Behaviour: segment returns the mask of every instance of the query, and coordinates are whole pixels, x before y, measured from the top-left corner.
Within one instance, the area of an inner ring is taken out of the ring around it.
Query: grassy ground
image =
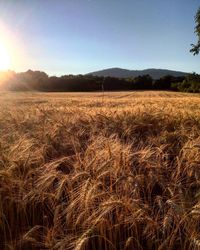
[[[52,249],[56,250],[69,249],[105,249],[109,250],[116,249],[160,249],[200,249],[200,96],[196,95],[165,92],[148,92],[82,93],[16,93],[0,92],[0,249]]]

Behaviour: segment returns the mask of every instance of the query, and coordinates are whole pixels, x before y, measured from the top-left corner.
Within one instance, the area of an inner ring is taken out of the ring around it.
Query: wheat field
[[[180,249],[200,249],[200,95],[165,92],[138,92],[88,93],[18,93],[0,92],[0,249],[13,250],[45,249],[62,250],[66,249],[85,250],[105,249],[110,250],[128,250],[157,249],[161,250]]]

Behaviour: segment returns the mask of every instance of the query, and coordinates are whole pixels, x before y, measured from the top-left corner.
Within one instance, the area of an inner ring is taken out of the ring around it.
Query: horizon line
[[[200,74],[200,71],[199,73],[195,71],[190,71],[186,72],[186,71],[172,69],[166,68],[152,68],[136,69],[132,69],[117,67],[111,67],[107,68],[104,68],[99,70],[91,71],[87,73],[64,73],[64,72],[60,74],[57,73],[53,74],[47,71],[40,69],[33,69],[29,68],[26,70],[18,71],[13,69],[1,70],[0,69],[0,73],[12,72],[17,73],[24,73],[30,71],[38,71],[46,73],[49,76],[57,76],[72,75],[76,76],[81,75],[85,75],[92,74],[97,72],[101,72],[102,71],[115,69],[131,71],[138,71],[155,70],[160,70],[173,71],[182,73],[191,74],[193,73]]]

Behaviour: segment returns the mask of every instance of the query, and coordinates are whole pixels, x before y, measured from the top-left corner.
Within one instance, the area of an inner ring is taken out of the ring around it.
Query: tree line
[[[144,75],[131,78],[102,77],[90,75],[64,75],[59,77],[53,76],[49,77],[45,72],[28,70],[28,71],[20,73],[16,73],[12,71],[4,72],[0,73],[0,90],[23,91],[38,91],[51,92],[55,91],[59,92],[72,91],[105,91],[140,90],[168,90],[188,92],[200,92],[200,75],[196,74],[197,73],[189,74],[184,77],[176,77],[169,75],[167,75],[154,81],[150,75]]]

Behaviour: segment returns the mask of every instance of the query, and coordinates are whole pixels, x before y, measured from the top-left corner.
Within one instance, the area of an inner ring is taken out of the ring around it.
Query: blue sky
[[[93,71],[113,67],[120,67],[130,69],[163,68],[200,73],[200,55],[195,57],[189,52],[191,42],[195,43],[197,38],[194,33],[194,16],[200,4],[200,0],[16,0],[0,0],[0,37],[6,41],[10,49],[13,58],[11,68],[16,71],[24,71],[28,69],[41,70],[46,72],[51,75],[87,73]]]

